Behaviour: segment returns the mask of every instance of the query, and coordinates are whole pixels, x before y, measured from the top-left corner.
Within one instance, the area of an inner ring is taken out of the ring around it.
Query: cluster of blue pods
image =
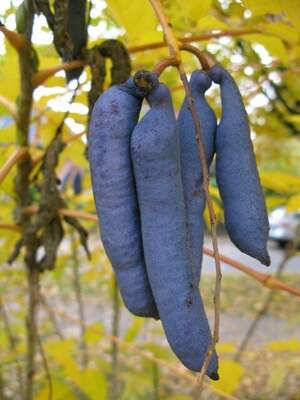
[[[91,120],[88,147],[93,189],[103,245],[115,272],[124,304],[134,315],[160,319],[171,348],[180,361],[189,369],[195,371],[201,371],[212,336],[199,289],[202,259],[203,237],[203,215],[205,204],[202,173],[195,136],[195,128],[186,98],[176,119],[169,89],[151,72],[141,71],[122,85],[113,86],[100,96],[94,107]],[[200,123],[207,165],[216,157],[216,177],[224,208],[226,229],[233,243],[242,251],[268,265],[270,262],[266,247],[269,226],[264,198],[258,175],[246,111],[238,88],[230,74],[221,65],[215,65],[208,71],[194,71],[190,79],[191,90]],[[218,124],[213,110],[205,99],[205,93],[213,81],[221,86],[222,116]],[[206,374],[212,379],[218,379],[218,358],[215,352],[211,358]],[[139,120],[142,103],[145,97],[150,107],[149,111]]]

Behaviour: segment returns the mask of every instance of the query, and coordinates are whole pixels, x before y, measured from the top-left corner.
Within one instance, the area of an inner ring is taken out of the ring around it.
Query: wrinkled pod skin
[[[158,313],[147,276],[144,262],[139,213],[130,155],[130,140],[132,132],[138,120],[143,97],[143,93],[138,92],[131,77],[125,84],[113,86],[101,95],[97,101],[92,113],[88,143],[88,151],[92,180],[92,184],[97,213],[99,218],[100,232],[104,247],[116,275],[121,295],[127,309],[137,316],[159,318]]]
[[[184,199],[181,177],[179,139],[175,116],[169,91],[165,85],[161,84],[150,93],[147,99],[152,109],[142,118],[134,130],[131,141],[131,151],[140,210],[145,262],[150,283],[165,333],[172,350],[186,367],[198,372],[202,367],[207,349],[211,340],[211,335],[207,319],[200,296],[199,289],[195,287],[191,262],[189,254]],[[217,357],[214,352],[207,374],[213,379],[218,379],[217,371],[218,365]]]
[[[250,130],[247,115],[240,92],[235,82],[229,73],[219,65],[214,65],[210,71],[210,75],[214,81],[220,85],[222,105],[222,114],[220,122],[217,128],[216,141],[216,177],[224,207],[226,229],[233,243],[244,253],[259,260],[262,264],[270,265],[270,259],[267,249],[267,243],[269,228],[268,217],[263,192],[261,187],[254,153],[250,135]]]
[[[203,183],[203,175],[199,157],[198,148],[195,137],[195,129],[193,121],[186,97],[179,112],[178,123],[180,142],[182,178],[187,217],[188,231],[191,249],[195,280],[195,285],[199,285],[201,271],[203,244],[204,233],[203,218],[203,214],[206,202],[204,192],[202,187]],[[201,126],[202,137],[205,150],[206,160],[209,169],[215,152],[215,136],[217,124],[216,118],[214,112],[205,99],[205,92],[211,85],[212,81],[207,72],[203,71],[194,71],[191,77],[190,82],[194,103]]]
[[[86,0],[68,0],[68,20],[67,29],[73,46],[72,60],[80,59],[82,51],[85,48],[87,41],[86,10]],[[73,79],[78,79],[83,71],[83,67],[66,71],[67,82],[69,82]],[[69,59],[64,61],[70,61]]]

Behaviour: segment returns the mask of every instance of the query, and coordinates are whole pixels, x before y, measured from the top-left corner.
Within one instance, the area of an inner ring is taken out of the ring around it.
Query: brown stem
[[[118,388],[119,384],[118,380],[119,360],[119,349],[118,342],[112,342],[112,346],[111,350],[112,356],[112,365],[111,388],[111,400],[117,400],[118,398],[119,392]],[[120,303],[118,285],[117,281],[115,276],[113,276],[113,308],[112,331],[112,336],[119,337],[119,333],[120,311]]]
[[[58,72],[62,70],[67,71],[80,67],[86,66],[86,62],[83,60],[74,60],[74,61],[63,63],[61,64],[47,69],[41,70],[34,74],[32,80],[32,84],[34,88],[35,88],[42,84],[49,78]]]
[[[179,43],[189,43],[201,41],[205,41],[211,39],[224,37],[229,36],[233,37],[256,33],[261,31],[257,29],[240,29],[236,30],[232,30],[226,30],[219,32],[212,32],[203,34],[193,35],[186,37],[181,37],[177,38]],[[155,43],[150,43],[142,45],[132,46],[128,48],[128,52],[132,54],[135,53],[144,51],[157,49],[166,47],[168,45],[164,42],[153,42]]]
[[[179,44],[174,34],[170,24],[167,20],[163,7],[160,0],[149,0],[155,12],[160,23],[169,49],[170,55],[178,60],[177,68],[185,90],[186,96],[193,121],[195,129],[195,135],[203,177],[203,188],[208,207],[211,226],[212,241],[214,252],[216,271],[216,277],[214,297],[214,330],[212,340],[207,353],[202,369],[201,369],[198,381],[198,393],[200,393],[203,386],[203,381],[212,355],[219,338],[220,310],[220,303],[221,281],[222,276],[221,271],[221,267],[218,247],[216,227],[216,219],[213,207],[213,203],[209,191],[209,173],[206,161],[203,139],[200,123],[194,103],[190,87],[179,53]]]
[[[24,398],[23,372],[22,367],[19,361],[18,356],[17,347],[16,349],[17,342],[16,337],[15,337],[11,328],[9,318],[6,311],[5,307],[2,301],[1,296],[0,298],[0,311],[2,318],[4,327],[8,340],[10,351],[15,354],[16,368],[16,374],[19,388],[19,392],[20,400]]]
[[[10,44],[14,47],[16,51],[20,52],[22,48],[24,48],[26,44],[26,37],[23,35],[17,33],[8,29],[3,25],[1,25],[0,28],[0,32],[2,32]]]
[[[5,97],[1,95],[0,96],[0,104],[7,109],[13,118],[16,119],[16,105],[11,101]]]
[[[180,50],[186,51],[191,53],[195,55],[199,61],[201,65],[203,70],[208,70],[214,65],[214,61],[213,61],[211,56],[208,56],[208,54],[200,50],[196,47],[192,45],[188,44],[181,44],[180,46]]]
[[[26,381],[26,385],[25,400],[33,400],[33,393],[34,377],[36,372],[35,363],[35,359],[38,342],[37,319],[38,308],[39,300],[39,273],[35,264],[33,267],[28,269],[27,273],[28,285],[28,308],[26,320],[27,336],[27,360]]]
[[[64,336],[62,332],[56,319],[55,313],[54,313],[52,308],[49,305],[43,294],[40,291],[39,296],[40,300],[40,304],[43,305],[49,317],[49,318],[53,325],[55,333],[58,337],[60,340],[64,340]]]
[[[153,71],[157,76],[160,76],[164,70],[170,66],[176,66],[178,62],[176,58],[172,57],[167,57],[169,58],[166,58],[157,63],[154,68]]]
[[[73,231],[71,233],[72,256],[73,268],[73,281],[76,299],[78,309],[78,313],[79,319],[83,322],[80,326],[80,346],[82,354],[82,358],[81,362],[83,368],[86,368],[88,364],[88,349],[85,337],[86,335],[86,328],[84,306],[80,277],[78,253],[75,235]]]
[[[2,166],[0,170],[0,184],[2,183],[13,167],[14,165],[20,162],[25,159],[28,155],[28,148],[26,147],[19,147],[12,153]]]

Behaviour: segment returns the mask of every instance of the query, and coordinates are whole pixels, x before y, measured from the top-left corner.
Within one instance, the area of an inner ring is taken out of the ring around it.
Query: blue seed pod
[[[104,247],[116,274],[122,298],[126,306],[134,315],[158,318],[158,313],[147,276],[144,263],[141,232],[140,227],[140,219],[130,155],[130,138],[139,116],[143,97],[138,94],[131,77],[125,84],[113,86],[103,93],[97,101],[92,113],[88,143],[89,162],[91,170],[93,191],[100,225],[100,232]]]
[[[196,143],[194,123],[188,105],[187,99],[185,99],[181,108],[178,119],[179,134],[180,140],[181,163],[183,187],[187,216],[187,220],[195,278],[195,285],[199,284],[201,271],[204,230],[203,221],[203,214],[206,202],[203,187],[203,175],[199,157],[198,148]],[[209,168],[215,152],[215,136],[217,124],[216,118],[214,112],[205,99],[205,92],[210,87],[212,82],[207,72],[203,71],[194,71],[191,77],[190,83],[195,106],[199,120],[201,124],[202,137],[205,149],[206,161]]]
[[[184,198],[181,177],[179,137],[172,102],[168,88],[161,84],[150,93],[147,99],[151,107],[150,111],[145,115],[133,131],[131,142],[131,151],[141,216],[141,222],[145,262],[150,283],[167,339],[173,351],[186,367],[198,372],[202,367],[207,349],[211,340],[211,335],[207,319],[198,288],[194,284],[193,274],[187,234]],[[213,379],[217,379],[218,360],[214,353],[207,374]]]
[[[238,87],[229,73],[219,65],[215,65],[210,71],[210,75],[215,82],[220,84],[222,104],[222,117],[217,128],[216,141],[216,172],[217,182],[223,202],[225,217],[225,225],[232,242],[243,252],[257,259],[265,265],[270,265],[270,259],[267,249],[267,243],[269,228],[268,217],[263,192],[261,187],[251,140],[249,124],[246,111]]]

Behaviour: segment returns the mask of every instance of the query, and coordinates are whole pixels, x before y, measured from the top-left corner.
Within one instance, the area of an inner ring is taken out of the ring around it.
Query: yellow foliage
[[[287,63],[288,59],[287,51],[281,39],[274,37],[262,34],[252,34],[250,35],[245,35],[244,34],[243,39],[252,43],[257,43],[263,45],[265,48],[270,54],[270,55],[284,63]]]
[[[246,8],[250,9],[253,15],[254,16],[258,16],[267,14],[271,13],[274,14],[278,14],[281,12],[281,8],[279,0],[265,0],[261,1],[255,0],[242,0],[243,3]]]
[[[220,381],[210,382],[214,387],[228,394],[232,394],[238,389],[241,380],[244,374],[244,368],[240,364],[232,360],[220,359],[219,369]]]
[[[291,194],[300,192],[300,177],[281,172],[273,171],[262,171],[260,174],[260,178],[263,186],[268,189],[270,189],[276,192],[286,194]]]
[[[278,341],[273,341],[266,344],[268,345],[266,345],[269,350],[276,352],[285,352],[289,351],[296,352],[300,352],[300,340],[295,338],[291,338],[290,340]]]
[[[220,342],[222,343],[217,343],[216,349],[218,353],[222,354],[227,353],[234,353],[236,350],[236,345],[235,347],[234,343],[224,343]]]
[[[264,32],[269,33],[280,38],[285,41],[292,43],[296,43],[298,41],[299,37],[299,33],[295,28],[291,26],[286,23],[278,22],[272,22],[274,23],[269,23],[262,25],[258,27],[264,31]]]
[[[188,1],[180,1],[178,5],[180,7],[180,11],[188,18],[192,20],[197,20],[205,16],[208,12],[212,4],[212,0],[203,0],[200,2],[196,0]]]
[[[156,30],[157,24],[157,20],[148,0],[134,0],[130,1],[124,0],[107,0],[107,4],[115,19],[126,31],[126,33],[131,44],[140,44],[148,41],[150,37],[145,37],[151,33],[152,38],[160,39],[163,35]]]
[[[207,15],[199,20],[197,24],[197,28],[198,27],[200,31],[221,30],[225,30],[228,29],[228,24],[222,21],[217,19],[216,17],[209,15]]]
[[[287,211],[293,212],[299,210],[300,210],[300,194],[293,195],[295,196],[290,197],[287,203]]]
[[[297,30],[300,34],[300,21],[299,17],[300,11],[300,5],[299,0],[280,0],[280,4],[284,13],[293,25]]]

